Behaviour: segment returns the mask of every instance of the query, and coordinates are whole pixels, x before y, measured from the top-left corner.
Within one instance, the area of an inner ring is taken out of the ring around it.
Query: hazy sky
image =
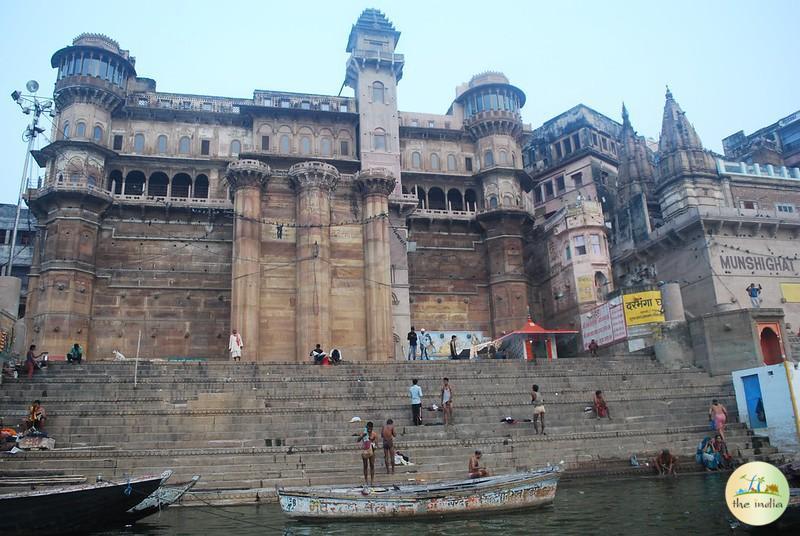
[[[621,101],[626,102],[635,128],[643,135],[658,137],[667,83],[707,147],[721,153],[721,139],[741,129],[749,133],[800,109],[800,43],[798,25],[800,6],[799,0],[721,1],[508,1],[324,1],[278,2],[141,0],[129,2],[71,0],[67,2],[3,2],[0,27],[0,202],[16,202],[25,149],[21,136],[28,120],[8,95],[31,78],[39,81],[44,96],[52,92],[56,72],[49,67],[52,54],[82,32],[98,32],[111,36],[135,56],[138,75],[157,79],[157,90],[248,98],[256,88],[337,95],[344,77],[346,39],[352,25],[365,7],[379,7],[402,33],[397,50],[407,61],[398,93],[400,110],[445,113],[453,97],[456,85],[485,70],[501,70],[528,95],[522,118],[535,126],[581,102],[619,121]]]

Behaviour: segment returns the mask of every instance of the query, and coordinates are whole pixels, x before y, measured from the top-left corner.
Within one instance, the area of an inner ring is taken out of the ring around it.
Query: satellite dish
[[[26,88],[30,93],[34,93],[38,91],[39,87],[39,86],[38,82],[34,80],[31,80],[26,83]]]

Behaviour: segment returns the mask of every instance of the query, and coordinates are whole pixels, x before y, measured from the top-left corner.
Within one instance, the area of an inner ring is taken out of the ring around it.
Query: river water
[[[136,535],[155,536],[209,536],[234,534],[238,536],[269,535],[292,536],[362,536],[380,534],[403,536],[454,536],[551,534],[560,536],[640,534],[653,535],[695,534],[704,536],[746,534],[735,523],[725,504],[724,491],[727,475],[712,474],[708,475],[686,475],[675,478],[640,478],[620,480],[603,479],[566,482],[560,484],[554,504],[546,508],[510,514],[500,514],[451,520],[401,521],[381,523],[346,522],[321,524],[292,521],[283,516],[277,503],[256,506],[172,508],[144,520],[134,527],[102,533],[106,536]]]

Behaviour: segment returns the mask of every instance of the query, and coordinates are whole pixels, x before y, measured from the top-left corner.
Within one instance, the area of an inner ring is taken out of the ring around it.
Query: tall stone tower
[[[39,222],[38,255],[31,272],[30,293],[34,295],[30,331],[32,342],[52,352],[65,352],[75,342],[90,348],[90,319],[96,272],[96,250],[101,218],[112,201],[111,194],[101,188],[105,173],[106,159],[114,154],[111,145],[111,114],[125,103],[127,82],[136,76],[133,58],[112,39],[99,34],[82,34],[74,40],[72,45],[56,52],[50,63],[59,70],[54,95],[58,113],[54,141],[35,154],[37,162],[47,170],[44,185],[30,196],[29,203]]]
[[[489,277],[491,319],[493,335],[497,336],[502,332],[516,329],[525,322],[528,312],[529,287],[524,268],[523,249],[523,226],[531,220],[523,204],[523,182],[530,180],[522,169],[521,146],[522,124],[520,110],[525,101],[525,93],[512,85],[502,73],[488,72],[473,77],[467,85],[460,87],[456,102],[463,106],[465,127],[475,143],[479,166],[476,176],[482,186],[486,210],[476,216],[485,234]]]
[[[618,243],[630,240],[635,243],[646,240],[655,223],[660,219],[660,207],[653,192],[655,185],[655,169],[652,152],[647,146],[644,138],[637,135],[631,124],[627,109],[623,103],[622,110],[623,124],[619,166],[618,170],[615,235]]]
[[[658,172],[656,190],[661,207],[664,220],[669,220],[685,211],[689,206],[708,207],[719,207],[727,204],[712,155],[704,149],[699,137],[683,111],[673,97],[671,91],[667,89],[657,161]]]
[[[389,273],[378,263],[379,274],[374,273],[376,266],[372,260],[368,267],[373,276],[367,276],[367,292],[377,292],[371,286],[386,287],[391,305],[391,329],[396,337],[404,335],[410,327],[410,308],[408,282],[407,233],[405,217],[416,205],[416,199],[404,199],[401,186],[400,147],[397,93],[397,84],[402,77],[404,62],[403,56],[395,53],[400,34],[381,11],[374,9],[365,9],[351,29],[346,50],[350,55],[347,63],[345,84],[354,89],[359,115],[359,153],[362,169],[361,186],[369,185],[363,192],[374,192],[372,187],[376,182],[382,185],[392,183],[394,188],[389,198],[386,216],[371,214],[372,218],[379,217],[385,221],[386,232],[369,229],[373,242],[377,236],[385,236],[389,243],[389,257],[385,266]],[[375,354],[376,348],[368,349],[369,359],[385,359]],[[378,250],[365,250],[365,254],[374,255]],[[377,205],[372,201],[368,206],[371,212]],[[382,297],[372,300],[376,304],[385,301]],[[368,317],[377,312],[368,310]]]

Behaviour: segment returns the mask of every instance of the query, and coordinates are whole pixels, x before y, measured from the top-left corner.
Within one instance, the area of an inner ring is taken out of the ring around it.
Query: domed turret
[[[461,104],[464,109],[464,124],[474,139],[496,134],[507,135],[516,138],[521,134],[522,128],[520,109],[525,103],[525,94],[518,88],[510,84],[508,78],[502,73],[490,71],[476,75],[466,84],[459,87],[456,102]]]
[[[135,61],[126,50],[122,50],[117,42],[101,34],[84,33],[74,39],[72,45],[57,51],[51,59],[51,67],[59,69],[55,87],[54,98],[59,109],[63,109],[75,102],[83,102],[102,106],[112,112],[124,102],[127,83],[128,79],[136,76],[134,65]]]

